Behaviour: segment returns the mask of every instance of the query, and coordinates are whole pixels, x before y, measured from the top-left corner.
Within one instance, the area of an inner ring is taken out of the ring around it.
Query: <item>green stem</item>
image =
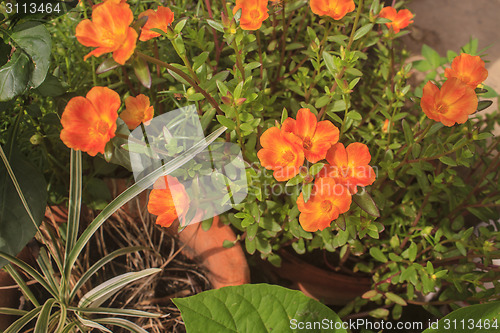
[[[181,77],[186,81],[197,91],[203,95],[216,110],[218,114],[224,114],[217,103],[214,98],[198,85],[191,77],[186,74],[181,70],[167,63],[157,59],[149,56],[138,51],[135,51],[137,55],[147,61],[160,66],[175,73]]]
[[[364,0],[360,0],[358,6],[358,11],[357,9],[355,20],[353,24],[353,28],[350,35],[349,42],[346,48],[345,52],[348,53],[350,50],[354,41],[354,37],[361,14],[364,4]],[[346,68],[344,65],[341,70],[338,74],[334,83],[330,91],[331,92],[333,93],[336,89],[338,85],[337,82],[341,80],[345,72]],[[328,104],[321,108],[321,109],[319,113],[318,114],[318,120],[322,120],[326,111]]]
[[[178,55],[183,61],[185,65],[191,74],[192,78],[196,81],[195,82],[199,84],[200,83],[199,79],[193,69],[188,58],[187,57],[185,53],[182,53],[176,44],[174,40],[175,39],[170,39],[171,43],[174,48],[174,49]]]

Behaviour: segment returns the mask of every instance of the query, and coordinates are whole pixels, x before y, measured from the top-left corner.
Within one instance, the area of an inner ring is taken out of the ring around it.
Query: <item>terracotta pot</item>
[[[178,234],[179,240],[186,245],[182,252],[190,259],[200,262],[207,271],[207,277],[215,289],[227,286],[241,285],[250,283],[250,272],[245,255],[240,244],[236,243],[232,248],[223,248],[223,240],[236,241],[236,236],[230,226],[222,223],[217,215],[213,220],[212,226],[208,231],[204,231],[201,227],[201,223],[189,225]],[[172,234],[177,228],[175,225],[168,229]]]
[[[293,255],[286,251],[280,251],[280,255],[282,259],[281,267],[276,267],[270,264],[266,265],[271,271],[282,279],[289,280],[293,284],[289,287],[300,290],[306,295],[329,305],[344,305],[371,289],[372,282],[370,278],[362,277],[354,277],[322,269],[312,265],[302,260],[298,256]]]
[[[180,242],[186,246],[182,251],[184,255],[192,260],[199,262],[207,272],[207,278],[212,283],[213,288],[217,289],[225,286],[238,285],[250,283],[250,273],[246,258],[240,243],[236,243],[232,248],[223,248],[223,240],[236,241],[236,236],[230,226],[222,223],[217,215],[213,221],[211,228],[207,231],[203,231],[200,223],[189,225],[177,234],[178,227],[175,223],[166,230],[171,235],[179,238]],[[133,218],[136,214],[138,206],[143,212],[146,208],[147,204],[147,190],[138,195],[138,200],[133,200],[122,208]],[[109,179],[107,182],[114,198],[127,188],[127,182],[123,179]]]
[[[6,307],[15,309],[19,308],[20,302],[21,293],[14,280],[10,276],[6,271],[0,270],[0,286],[3,289],[0,289],[0,307]],[[33,257],[32,252],[27,245],[18,255],[17,257],[31,265],[33,265],[35,261]],[[2,331],[9,327],[13,322],[20,317],[15,316],[3,315],[0,314],[0,331]]]

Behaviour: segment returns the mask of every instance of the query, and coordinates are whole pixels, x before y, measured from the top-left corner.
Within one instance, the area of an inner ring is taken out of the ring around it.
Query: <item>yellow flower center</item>
[[[443,114],[447,112],[448,110],[448,106],[442,103],[439,103],[436,108],[436,111],[441,114]]]
[[[259,18],[260,14],[261,13],[257,10],[255,9],[250,12],[250,16],[252,19],[257,20]]]
[[[303,148],[306,150],[310,150],[312,146],[312,142],[310,138],[304,138],[303,143]]]
[[[288,163],[292,162],[295,158],[295,154],[291,151],[289,150],[290,151],[285,151],[282,156],[283,160],[287,163]]]
[[[332,205],[331,201],[327,200],[324,200],[321,204],[321,209],[325,212],[330,212],[333,206]]]
[[[109,125],[105,122],[104,121],[100,121],[97,126],[97,130],[99,134],[104,135],[108,132],[109,128]]]

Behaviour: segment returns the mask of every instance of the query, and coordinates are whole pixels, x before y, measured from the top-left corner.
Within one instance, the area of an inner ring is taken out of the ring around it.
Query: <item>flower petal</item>
[[[295,134],[303,139],[306,138],[312,139],[316,130],[317,118],[308,108],[303,108],[298,110],[296,119]]]
[[[330,148],[327,153],[326,158],[329,164],[339,167],[347,167],[348,165],[348,158],[346,150],[343,144],[341,143],[337,143]]]
[[[357,166],[364,166],[369,164],[371,157],[368,147],[364,144],[356,142],[349,145],[346,150],[348,157],[348,165],[351,169]]]

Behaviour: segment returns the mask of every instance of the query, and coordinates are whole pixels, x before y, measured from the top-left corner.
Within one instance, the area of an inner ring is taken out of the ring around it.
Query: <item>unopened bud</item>
[[[31,145],[37,145],[41,144],[43,140],[43,136],[41,134],[37,133],[30,138]]]
[[[314,177],[312,175],[308,174],[304,177],[304,181],[303,182],[307,184],[307,183],[311,183],[314,179]]]

